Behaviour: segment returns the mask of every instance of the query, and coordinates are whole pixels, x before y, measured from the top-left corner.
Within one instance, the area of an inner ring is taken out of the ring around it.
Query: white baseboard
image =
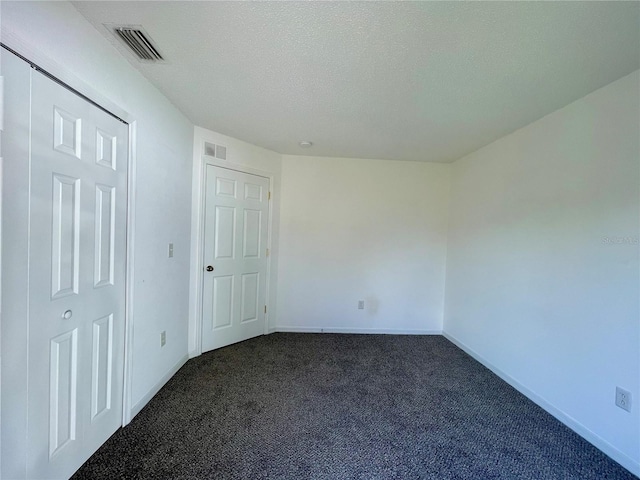
[[[513,387],[557,419],[603,452],[635,475],[640,477],[640,463],[636,461],[615,447],[572,417],[559,409],[523,385],[518,381],[488,361],[479,354],[465,344],[446,332],[443,332],[442,335]]]
[[[276,326],[273,330],[273,332],[303,333],[332,333],[355,334],[384,334],[407,335],[442,335],[442,330],[421,330],[399,329],[360,328],[340,327],[310,327],[288,326]]]
[[[184,355],[160,380],[131,408],[130,417],[131,421],[147,404],[160,390],[178,371],[189,359],[189,355]]]

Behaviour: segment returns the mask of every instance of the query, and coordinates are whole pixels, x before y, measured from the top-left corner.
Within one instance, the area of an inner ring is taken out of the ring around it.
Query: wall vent
[[[148,34],[139,26],[115,26],[111,25],[110,27],[116,37],[122,41],[140,61],[147,62],[162,62],[164,59],[160,52],[153,44]]]
[[[226,160],[226,147],[208,142],[204,142],[204,155],[211,156],[222,160]]]

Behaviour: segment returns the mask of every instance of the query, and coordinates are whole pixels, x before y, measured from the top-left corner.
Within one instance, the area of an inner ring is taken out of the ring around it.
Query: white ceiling
[[[195,124],[281,153],[441,162],[454,160],[569,103],[602,86],[640,68],[640,2],[188,2],[73,2],[77,9],[102,33]],[[169,63],[153,65],[138,63],[107,31],[104,24],[142,24]],[[300,140],[312,140],[313,148],[304,150],[297,145]]]

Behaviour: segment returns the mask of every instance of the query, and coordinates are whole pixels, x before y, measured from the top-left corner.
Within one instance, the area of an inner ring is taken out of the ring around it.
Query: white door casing
[[[260,335],[265,332],[268,227],[269,205],[269,178],[211,165],[205,165],[205,197],[203,254],[202,351],[207,351]]]
[[[124,344],[128,126],[36,71],[28,69],[24,79],[31,82],[31,109],[23,115],[31,120],[30,141],[11,153],[20,153],[4,161],[29,159],[31,170],[29,186],[28,283],[28,343],[23,360],[28,384],[25,471],[27,478],[67,478],[122,424],[122,400]],[[20,322],[17,317],[2,321]]]

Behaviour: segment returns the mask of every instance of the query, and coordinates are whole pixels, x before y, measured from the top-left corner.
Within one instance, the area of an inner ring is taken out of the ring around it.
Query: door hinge
[[[265,304],[264,308],[264,312],[266,315],[267,311],[267,307]]]
[[[268,200],[272,199],[271,198],[271,193],[269,190],[268,195]]]
[[[268,247],[266,250],[266,256],[269,257],[270,253],[270,251]]]

